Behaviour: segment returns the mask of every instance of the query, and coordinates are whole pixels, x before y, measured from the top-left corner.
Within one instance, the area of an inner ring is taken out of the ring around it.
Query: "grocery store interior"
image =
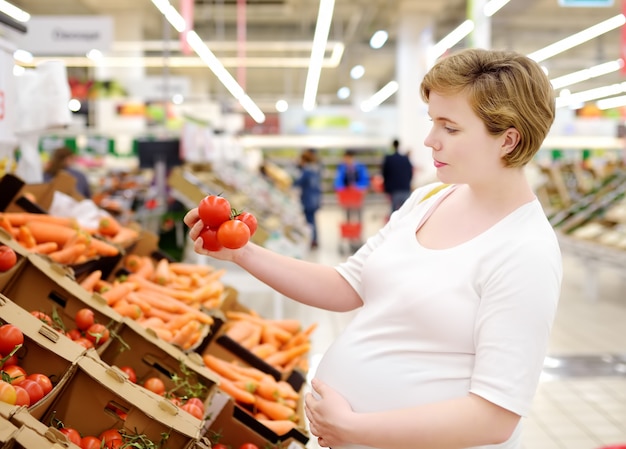
[[[116,324],[117,335],[140,336],[141,344],[193,364],[198,354],[232,354],[211,332],[224,336],[241,311],[269,320],[295,319],[310,332],[307,350],[289,370],[310,380],[323,353],[351,319],[353,313],[330,313],[295,304],[234,265],[195,254],[182,218],[208,194],[223,195],[234,209],[252,212],[259,222],[251,241],[283,254],[332,266],[341,263],[387,222],[391,200],[381,187],[381,165],[395,138],[413,164],[413,189],[437,180],[430,149],[422,143],[430,127],[419,91],[419,80],[439,57],[459,49],[473,47],[513,50],[529,56],[544,68],[556,92],[556,121],[526,173],[560,241],[564,271],[562,291],[539,386],[530,415],[523,420],[522,449],[626,449],[626,123],[626,0],[0,0],[0,219],[21,212],[65,218],[114,245],[87,256],[88,242],[75,255],[44,253],[41,239],[28,240],[26,222],[10,221],[0,239],[18,253],[16,265],[0,276],[0,294],[24,308],[43,310],[60,289],[97,311],[96,316]],[[71,363],[54,362],[57,381],[51,395],[27,410],[38,426],[13,409],[0,408],[0,449],[13,447],[11,437],[23,447],[44,447],[40,439],[57,410],[81,422],[83,435],[100,429],[80,419],[81,413],[62,392],[80,391],[86,378],[71,373],[86,372],[105,388],[109,383],[96,375],[103,366],[132,362],[117,345],[105,343],[75,357],[75,347],[61,357]],[[194,303],[223,325],[219,328],[194,319],[194,340],[183,340],[178,327],[150,328],[139,290],[131,292],[135,307],[113,307],[107,290],[118,286],[118,273],[132,274],[130,255],[161,276],[168,264],[193,265],[195,273],[167,271],[181,289],[197,282],[197,292],[176,292],[182,302],[205,295]],[[143,408],[154,421],[179,433],[170,443],[185,449],[204,449],[194,440],[220,426],[233,449],[250,440],[261,449],[278,446],[261,422],[235,413],[247,407],[231,398],[196,422],[179,415],[170,424],[161,402]],[[334,190],[335,176],[345,150],[353,150],[370,177],[356,233],[345,231],[346,207]],[[316,215],[318,237],[314,245],[299,198],[299,159],[306,148],[315,150],[322,168],[322,204]],[[319,449],[302,416],[296,429],[286,432],[289,449]],[[59,147],[71,150],[71,168],[83,174],[88,191],[67,171],[48,173]],[[27,294],[34,273],[55,285],[41,304]],[[26,319],[0,300],[0,323]],[[24,323],[28,343],[48,347],[37,330]],[[237,357],[252,366],[261,359],[240,345]],[[104,216],[125,231],[99,229]],[[133,407],[134,389],[124,399]],[[233,417],[225,404],[237,403]],[[198,272],[211,280],[202,285]],[[105,295],[105,305],[93,299]]]

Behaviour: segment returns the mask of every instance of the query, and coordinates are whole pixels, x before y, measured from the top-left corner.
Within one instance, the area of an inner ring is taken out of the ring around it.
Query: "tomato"
[[[201,421],[204,418],[202,409],[196,405],[192,403],[187,403],[183,405],[182,404],[181,409],[184,410]]]
[[[150,377],[145,380],[143,386],[147,389],[159,395],[164,395],[165,391],[165,384],[160,378],[156,377]]]
[[[82,439],[79,432],[76,429],[68,427],[64,427],[58,430],[60,431],[60,432],[67,436],[68,440],[79,447],[81,444]]]
[[[17,345],[23,344],[24,340],[23,334],[19,328],[11,324],[5,324],[0,327],[0,355],[6,356],[6,355],[10,354]]]
[[[53,326],[53,322],[51,317],[47,314],[43,312],[36,310],[32,311],[31,310],[31,315],[35,316],[37,318],[41,321],[50,326]]]
[[[128,366],[123,366],[119,369],[128,375],[128,379],[133,383],[137,383],[137,377],[136,372],[132,367]]]
[[[248,241],[250,237],[250,230],[246,224],[239,220],[228,220],[218,227],[217,238],[220,244],[225,247],[231,249],[237,249],[243,247]]]
[[[205,225],[213,228],[217,228],[224,222],[230,219],[231,213],[231,205],[225,198],[215,195],[208,195],[200,201],[198,208],[198,213],[200,218]]]
[[[28,374],[27,379],[33,380],[39,384],[42,388],[44,395],[48,394],[53,388],[53,386],[50,378],[44,374],[40,373],[33,373],[29,375]]]
[[[84,337],[81,337],[73,341],[76,341],[74,342],[82,346],[87,349],[94,348],[94,343],[90,340]]]
[[[113,428],[112,429],[108,429],[102,432],[99,436],[100,440],[101,440],[105,443],[108,443],[112,441],[123,441],[122,436],[118,430]]]
[[[25,369],[17,365],[14,365],[2,368],[2,371],[7,374],[10,379],[5,379],[13,385],[17,385],[22,381],[26,379],[27,373]]]
[[[115,439],[117,440],[112,440],[108,442],[103,444],[103,449],[122,449],[125,445],[124,441],[123,440],[119,440]]]
[[[44,397],[44,393],[42,387],[35,381],[30,379],[26,379],[21,382],[18,385],[26,390],[30,398],[31,405],[35,404]]]
[[[11,248],[5,245],[0,245],[0,272],[5,272],[11,269],[15,265],[17,261],[17,257],[15,251]]]
[[[110,333],[108,329],[104,325],[99,323],[92,324],[86,331],[85,338],[86,338],[94,343],[95,346],[99,346],[105,343],[109,339]]]
[[[244,443],[238,448],[241,449],[259,449],[258,446],[252,443]]]
[[[98,438],[94,436],[86,436],[81,439],[81,441],[80,445],[81,449],[100,449],[101,445],[101,440]]]
[[[17,395],[15,389],[10,383],[4,381],[0,381],[0,402],[4,402],[12,405],[16,405]]]
[[[200,399],[196,397],[192,397],[185,402],[188,404],[193,404],[199,407],[203,410],[204,410],[205,406],[201,399]]]
[[[212,445],[212,449],[231,449],[230,447],[224,444],[220,443],[215,443],[213,444]]]
[[[14,354],[14,355],[5,360],[4,364],[2,366],[5,368],[9,366],[18,365],[19,361],[19,360],[16,354]]]
[[[248,212],[242,212],[242,213],[236,216],[235,218],[245,223],[248,227],[250,231],[250,236],[253,236],[257,230],[258,224],[256,217],[252,214]]]
[[[217,230],[209,227],[206,227],[198,236],[202,238],[203,244],[203,248],[209,251],[218,251],[223,248],[217,238]]]
[[[95,320],[95,315],[92,309],[86,308],[82,308],[77,311],[75,318],[75,323],[78,329],[85,331],[94,324]]]
[[[27,391],[23,388],[18,385],[14,385],[13,388],[15,389],[16,395],[16,400],[15,405],[28,407],[31,404],[30,397]]]

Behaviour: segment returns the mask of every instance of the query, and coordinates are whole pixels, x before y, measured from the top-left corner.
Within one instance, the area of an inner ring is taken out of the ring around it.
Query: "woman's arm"
[[[250,242],[240,249],[236,250],[223,249],[216,252],[209,252],[202,248],[202,239],[198,237],[204,226],[199,219],[197,207],[187,213],[184,219],[185,224],[190,227],[189,236],[194,242],[194,250],[199,254],[211,256],[218,259],[230,261],[238,265],[255,277],[280,293],[303,304],[332,311],[349,311],[362,306],[361,298],[345,279],[332,267],[296,259],[276,253]]]

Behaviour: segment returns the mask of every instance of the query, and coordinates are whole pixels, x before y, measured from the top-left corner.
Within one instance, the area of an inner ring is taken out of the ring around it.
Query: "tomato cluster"
[[[94,311],[89,308],[85,307],[78,310],[75,315],[74,319],[76,327],[68,330],[60,319],[55,319],[47,313],[37,310],[31,311],[31,314],[43,322],[64,334],[75,342],[88,349],[99,347],[108,341],[110,337],[110,330],[103,324],[96,322]]]
[[[17,326],[10,324],[5,324],[0,327],[0,401],[8,403],[12,405],[31,406],[39,401],[53,389],[53,385],[51,380],[47,375],[40,373],[28,373],[23,367],[19,366],[17,357],[15,354],[24,343],[24,336],[21,330]]]
[[[236,249],[243,247],[255,233],[258,225],[256,217],[252,213],[246,212],[239,212],[233,209],[227,199],[218,195],[208,195],[200,201],[198,208],[198,214],[205,227],[200,235],[203,241],[203,247],[210,251],[218,251],[223,248]]]
[[[129,447],[146,447],[158,447],[153,442],[149,441],[145,435],[139,434],[130,434],[123,430],[119,430],[115,428],[110,428],[103,431],[97,436],[93,435],[82,436],[78,430],[72,427],[66,427],[61,424],[59,431],[65,435],[69,441],[83,449],[117,449]]]
[[[5,245],[0,245],[0,272],[5,272],[11,269],[16,264],[17,260],[17,255],[13,249]]]

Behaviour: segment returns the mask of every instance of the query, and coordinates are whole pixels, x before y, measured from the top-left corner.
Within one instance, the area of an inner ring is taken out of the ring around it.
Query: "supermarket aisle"
[[[623,296],[625,278],[614,271],[600,270],[600,300],[592,303],[585,295],[585,271],[582,262],[568,254],[564,254],[564,275],[563,292],[554,328],[544,375],[529,418],[525,420],[524,449],[598,449],[609,445],[626,444],[626,300]],[[266,316],[279,314],[300,319],[305,325],[316,321],[319,326],[314,334],[311,361],[311,372],[325,349],[350,319],[351,314],[333,314],[298,305],[275,294],[260,283],[237,269],[230,267],[224,281],[240,290],[240,300]],[[343,259],[338,251],[340,240],[338,224],[342,216],[339,208],[328,206],[319,211],[320,247],[308,257],[325,264],[334,264]],[[369,205],[364,212],[364,237],[373,234],[385,219],[387,204]],[[316,441],[310,441],[309,448],[317,449]]]

